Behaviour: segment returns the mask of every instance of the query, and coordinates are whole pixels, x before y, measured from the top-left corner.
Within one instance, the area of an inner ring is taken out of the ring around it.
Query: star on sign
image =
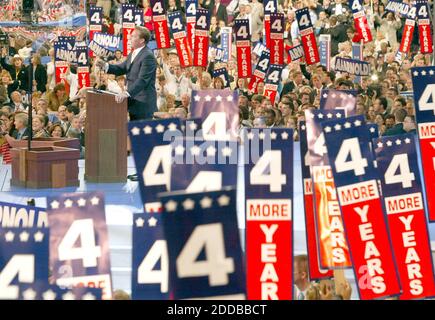
[[[68,199],[64,201],[65,208],[71,208],[73,204],[73,201],[69,199]]]
[[[192,120],[189,124],[189,129],[193,131],[197,129],[197,124],[193,121]]]
[[[199,95],[195,95],[194,98],[195,101],[200,101],[201,99],[201,97]]]
[[[318,116],[318,118],[323,119],[324,117],[325,116],[321,113],[319,113]]]
[[[420,72],[422,73],[421,74],[424,76],[428,73],[424,70]]]
[[[185,150],[185,149],[181,144],[176,147],[175,148],[175,154],[178,155],[183,155]]]
[[[368,130],[372,133],[374,133],[376,129],[373,127],[372,127]]]
[[[155,128],[157,133],[163,133],[165,129],[165,127],[161,124],[157,125]]]
[[[392,146],[393,143],[390,141],[388,141],[386,142],[387,146]]]
[[[228,197],[228,196],[224,194],[220,196],[217,200],[220,206],[228,206],[230,202],[230,197]]]
[[[15,235],[12,231],[8,231],[5,235],[5,238],[6,242],[12,242],[14,239]]]
[[[24,291],[23,291],[22,295],[25,301],[26,300],[35,300],[37,293],[31,288],[29,288]]]
[[[398,139],[395,141],[396,145],[401,145],[401,141],[402,140]]]
[[[328,96],[327,92],[326,94],[325,92],[323,95],[323,98],[327,98]]]
[[[55,200],[50,203],[52,204],[50,204],[52,209],[57,209],[59,208],[59,204],[61,204],[57,201]]]
[[[200,200],[200,202],[201,208],[205,209],[206,208],[210,208],[212,205],[212,199],[208,197],[205,197]]]
[[[205,100],[208,102],[212,101],[211,100],[211,96],[210,95],[206,95],[208,96],[205,96]]]
[[[144,134],[151,134],[152,132],[152,127],[148,125],[143,128]]]
[[[412,141],[408,138],[407,138],[404,140],[406,144],[408,144]]]
[[[170,123],[168,126],[169,130],[172,131],[176,131],[177,129],[177,125],[174,123]]]
[[[270,136],[272,140],[276,140],[277,136],[276,132],[272,131],[270,135]]]
[[[288,134],[287,132],[283,132],[282,134],[281,132],[281,137],[283,140],[287,140],[289,135]]]
[[[156,218],[152,217],[148,219],[148,226],[151,227],[155,227],[157,224],[158,220]]]
[[[169,200],[165,205],[165,207],[166,211],[171,212],[177,211],[176,210],[177,206],[177,202],[176,202],[173,200]]]
[[[314,113],[310,112],[309,114],[308,112],[308,116],[312,119],[314,119],[315,116]]]
[[[336,113],[336,117],[339,118],[343,117],[342,116],[342,114],[340,113]]]
[[[341,125],[340,124],[336,124],[334,127],[334,128],[336,131],[340,131],[341,129]]]
[[[435,71],[434,73],[434,70],[430,69],[432,70],[429,70],[429,74],[432,75],[434,75]]]
[[[216,97],[216,101],[220,101],[218,102],[222,101],[222,96],[218,95]]]
[[[144,219],[140,217],[141,218],[137,218],[135,221],[136,225],[136,227],[143,227],[144,225],[145,220]]]
[[[131,129],[131,131],[132,135],[136,136],[140,134],[140,129],[137,127],[135,127]]]
[[[413,74],[414,76],[418,76],[418,71],[414,71]]]
[[[216,152],[216,148],[211,145],[206,149],[207,156],[215,156]]]
[[[190,148],[191,154],[195,156],[199,156],[201,151],[201,148],[195,145],[196,146],[193,146]]]
[[[189,210],[193,210],[194,206],[195,206],[195,202],[191,199],[189,198],[185,200],[182,204],[185,211]]]
[[[361,121],[359,120],[355,120],[354,125],[356,126],[360,126],[361,125]]]
[[[351,123],[349,122],[345,122],[344,125],[345,128],[350,128],[351,127]]]
[[[301,127],[302,130],[305,130],[306,128],[305,124],[304,126],[303,124]]]
[[[259,134],[259,138],[260,140],[264,140],[265,136],[264,130],[263,132],[260,132]]]
[[[341,100],[342,99],[346,98],[346,95],[342,93],[340,95]]]
[[[254,133],[253,132],[249,132],[247,135],[248,139],[251,140],[254,138]]]
[[[79,198],[81,199],[77,200],[78,206],[81,207],[85,206],[86,204],[86,200],[83,198]]]
[[[73,293],[69,291],[69,292],[66,293],[62,295],[62,299],[65,300],[75,300],[75,297]]]
[[[42,295],[43,300],[55,300],[55,299],[57,295],[53,290],[49,289],[50,290],[45,291]]]
[[[92,205],[98,205],[99,203],[99,198],[95,196],[90,200]]]
[[[336,94],[334,93],[331,94],[332,98],[336,98]]]
[[[324,130],[326,133],[330,133],[331,131],[331,127],[328,126],[324,128]]]
[[[29,233],[25,231],[24,231],[20,233],[19,237],[21,242],[27,242],[29,238]]]
[[[228,96],[227,97],[227,101],[229,102],[233,101],[233,97],[234,96],[230,95]]]
[[[231,156],[232,152],[232,149],[227,146],[226,147],[222,149],[222,155],[226,157],[227,157]]]
[[[43,233],[39,231],[34,234],[34,238],[35,242],[40,242],[42,241],[44,237],[44,233]]]
[[[96,298],[93,294],[89,292],[82,296],[82,300],[96,300]]]
[[[328,113],[327,116],[328,119],[332,118],[333,115],[330,113]]]

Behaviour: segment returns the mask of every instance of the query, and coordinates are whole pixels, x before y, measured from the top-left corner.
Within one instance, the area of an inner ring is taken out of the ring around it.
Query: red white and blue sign
[[[428,67],[417,67],[411,68],[414,95],[416,119],[417,121],[422,163],[424,176],[426,194],[429,216],[429,221],[435,221],[435,76],[435,67],[432,66]]]
[[[32,284],[21,284],[19,287],[19,300],[86,300],[90,301],[95,300],[102,300],[102,290],[98,288],[78,287],[74,287],[69,289],[60,287],[55,285],[51,285],[46,281],[39,281]]]
[[[235,189],[225,187],[222,191],[194,193],[172,193],[162,194],[160,198],[164,208],[162,215],[165,235],[168,247],[169,269],[171,298],[176,299],[202,298],[225,299],[245,299],[245,278],[239,232],[237,225],[236,202],[236,194]]]
[[[306,63],[309,65],[320,62],[318,49],[313,27],[308,8],[304,8],[302,9],[296,10],[296,18],[301,36],[301,40],[304,50]]]
[[[48,218],[47,214],[46,209],[33,206],[27,206],[23,205],[4,202],[0,202],[0,227],[3,228],[19,228],[17,227],[26,228],[36,227],[41,228],[48,227]]]
[[[402,134],[402,135],[382,137],[374,140],[377,166],[381,178],[382,192],[393,247],[398,267],[403,292],[399,298],[404,300],[429,298],[435,296],[435,282],[431,249],[425,210],[414,134]]]
[[[248,300],[291,300],[293,296],[293,196],[293,166],[285,164],[292,163],[293,157],[293,129],[276,128],[278,129],[252,129],[243,131],[243,137],[245,148],[249,148],[249,154],[245,167],[246,226],[246,252],[247,290]]]
[[[50,266],[53,278],[57,285],[66,287],[73,286],[82,286],[103,289],[103,299],[112,299],[112,289],[108,232],[105,218],[104,195],[100,192],[90,192],[88,193],[73,193],[47,197],[48,214],[50,230]]]
[[[337,187],[336,191],[340,204],[341,213],[343,220],[356,281],[358,285],[360,300],[372,300],[401,294],[400,283],[389,234],[381,200],[378,184],[379,175],[374,165],[374,157],[371,148],[371,141],[368,128],[365,123],[364,116],[356,116],[347,118],[325,122],[322,126],[335,183]]]

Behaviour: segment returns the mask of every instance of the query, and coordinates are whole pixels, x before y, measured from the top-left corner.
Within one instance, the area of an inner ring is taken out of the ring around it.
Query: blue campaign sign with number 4
[[[157,197],[158,192],[166,192],[171,190],[170,182],[171,176],[171,147],[172,137],[180,137],[184,134],[181,130],[181,122],[177,117],[172,119],[134,121],[128,123],[129,134],[132,146],[134,160],[139,177],[139,185],[145,212],[158,212],[162,209]]]
[[[39,281],[48,283],[48,263],[49,233],[48,228],[0,228],[0,299],[19,299],[19,284],[32,284]]]
[[[163,220],[165,236],[167,240],[168,250],[171,299],[207,298],[220,299],[224,298],[237,299],[245,299],[245,281],[239,231],[237,226],[236,203],[236,193],[234,188],[226,188],[221,191],[194,193],[177,192],[162,194],[160,198],[164,209]]]
[[[102,290],[97,288],[79,287],[75,287],[70,289],[64,288],[55,285],[51,285],[46,282],[37,282],[33,284],[29,285],[28,284],[19,286],[19,299],[22,300],[101,300],[102,296]]]
[[[161,214],[149,214],[139,213],[134,215],[133,219],[132,280],[132,299],[137,300],[143,299],[146,300],[160,300],[169,298],[169,268],[168,259],[167,242],[164,237]]]

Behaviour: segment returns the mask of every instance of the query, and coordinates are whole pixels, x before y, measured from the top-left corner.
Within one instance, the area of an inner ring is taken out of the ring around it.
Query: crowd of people
[[[412,95],[402,93],[413,91],[410,67],[430,65],[431,56],[419,53],[418,27],[414,32],[410,53],[401,61],[396,61],[396,53],[400,44],[405,18],[385,10],[386,0],[364,0],[364,7],[373,40],[363,46],[363,59],[371,64],[372,74],[357,81],[353,75],[333,71],[335,57],[351,57],[352,43],[360,41],[355,31],[352,14],[347,2],[340,0],[278,0],[278,12],[285,13],[285,30],[284,35],[286,48],[300,43],[300,35],[295,17],[295,10],[308,6],[316,37],[328,33],[331,37],[331,70],[319,64],[306,65],[304,58],[285,64],[274,104],[264,93],[264,84],[260,83],[255,93],[248,89],[249,79],[237,78],[237,59],[234,41],[231,49],[229,63],[216,62],[210,55],[208,68],[204,69],[197,67],[181,68],[176,49],[154,50],[158,65],[156,74],[157,106],[159,110],[153,114],[156,119],[173,117],[186,118],[190,117],[191,94],[192,90],[208,89],[237,90],[239,94],[239,107],[240,123],[242,127],[293,127],[295,140],[299,139],[299,125],[307,109],[319,108],[321,89],[357,89],[356,114],[365,114],[367,121],[378,124],[380,135],[391,135],[416,131],[414,103]],[[67,137],[80,138],[84,148],[84,127],[86,116],[86,88],[78,89],[77,66],[71,64],[64,82],[55,83],[54,49],[47,50],[51,61],[46,64],[41,64],[41,51],[31,53],[32,41],[14,41],[14,45],[4,46],[1,53],[0,117],[1,139],[4,161],[9,161],[4,151],[30,135],[27,129],[29,107],[33,109],[32,125],[33,137]],[[234,25],[234,21],[239,18],[249,18],[252,45],[259,41],[264,42],[264,7],[259,0],[232,0],[224,4],[222,0],[200,0],[198,5],[212,12],[210,31],[211,44],[220,47],[221,27]],[[121,93],[126,90],[126,77],[108,74],[96,67],[91,59],[91,87]],[[87,3],[102,6],[105,14],[103,32],[122,35],[119,7],[125,1],[95,0]],[[145,25],[153,34],[152,14],[149,0],[131,1],[144,9]],[[168,12],[186,9],[184,0],[167,0],[165,4]],[[226,88],[221,77],[213,77],[213,70],[224,67],[228,70],[230,82]],[[119,49],[109,63],[120,63],[126,59]],[[33,94],[30,102],[25,100],[26,93],[31,85]],[[259,57],[253,52],[251,64],[255,67]],[[31,58],[28,66],[22,62],[27,58]],[[33,76],[29,81],[29,71]]]

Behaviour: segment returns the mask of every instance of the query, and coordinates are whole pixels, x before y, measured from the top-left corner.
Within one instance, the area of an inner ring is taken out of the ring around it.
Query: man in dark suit
[[[389,129],[387,129],[383,135],[384,136],[390,136],[402,134],[407,132],[404,129],[404,119],[406,118],[407,114],[406,110],[404,109],[399,109],[394,112],[395,121],[395,125]]]
[[[219,21],[221,20],[225,22],[225,25],[229,24],[228,23],[228,18],[227,13],[226,6],[222,5],[220,0],[215,0],[214,5],[212,9],[212,16],[216,16],[217,20]]]
[[[110,64],[98,59],[96,65],[105,69],[107,73],[114,74],[118,76],[127,74],[127,90],[121,93],[116,96],[116,102],[121,103],[128,98],[128,109],[131,120],[136,120],[152,118],[153,113],[157,111],[157,97],[155,85],[156,77],[156,70],[157,66],[156,59],[152,51],[146,46],[150,39],[150,33],[147,28],[137,26],[132,34],[132,47],[133,51],[130,53],[125,61],[119,64]]]

